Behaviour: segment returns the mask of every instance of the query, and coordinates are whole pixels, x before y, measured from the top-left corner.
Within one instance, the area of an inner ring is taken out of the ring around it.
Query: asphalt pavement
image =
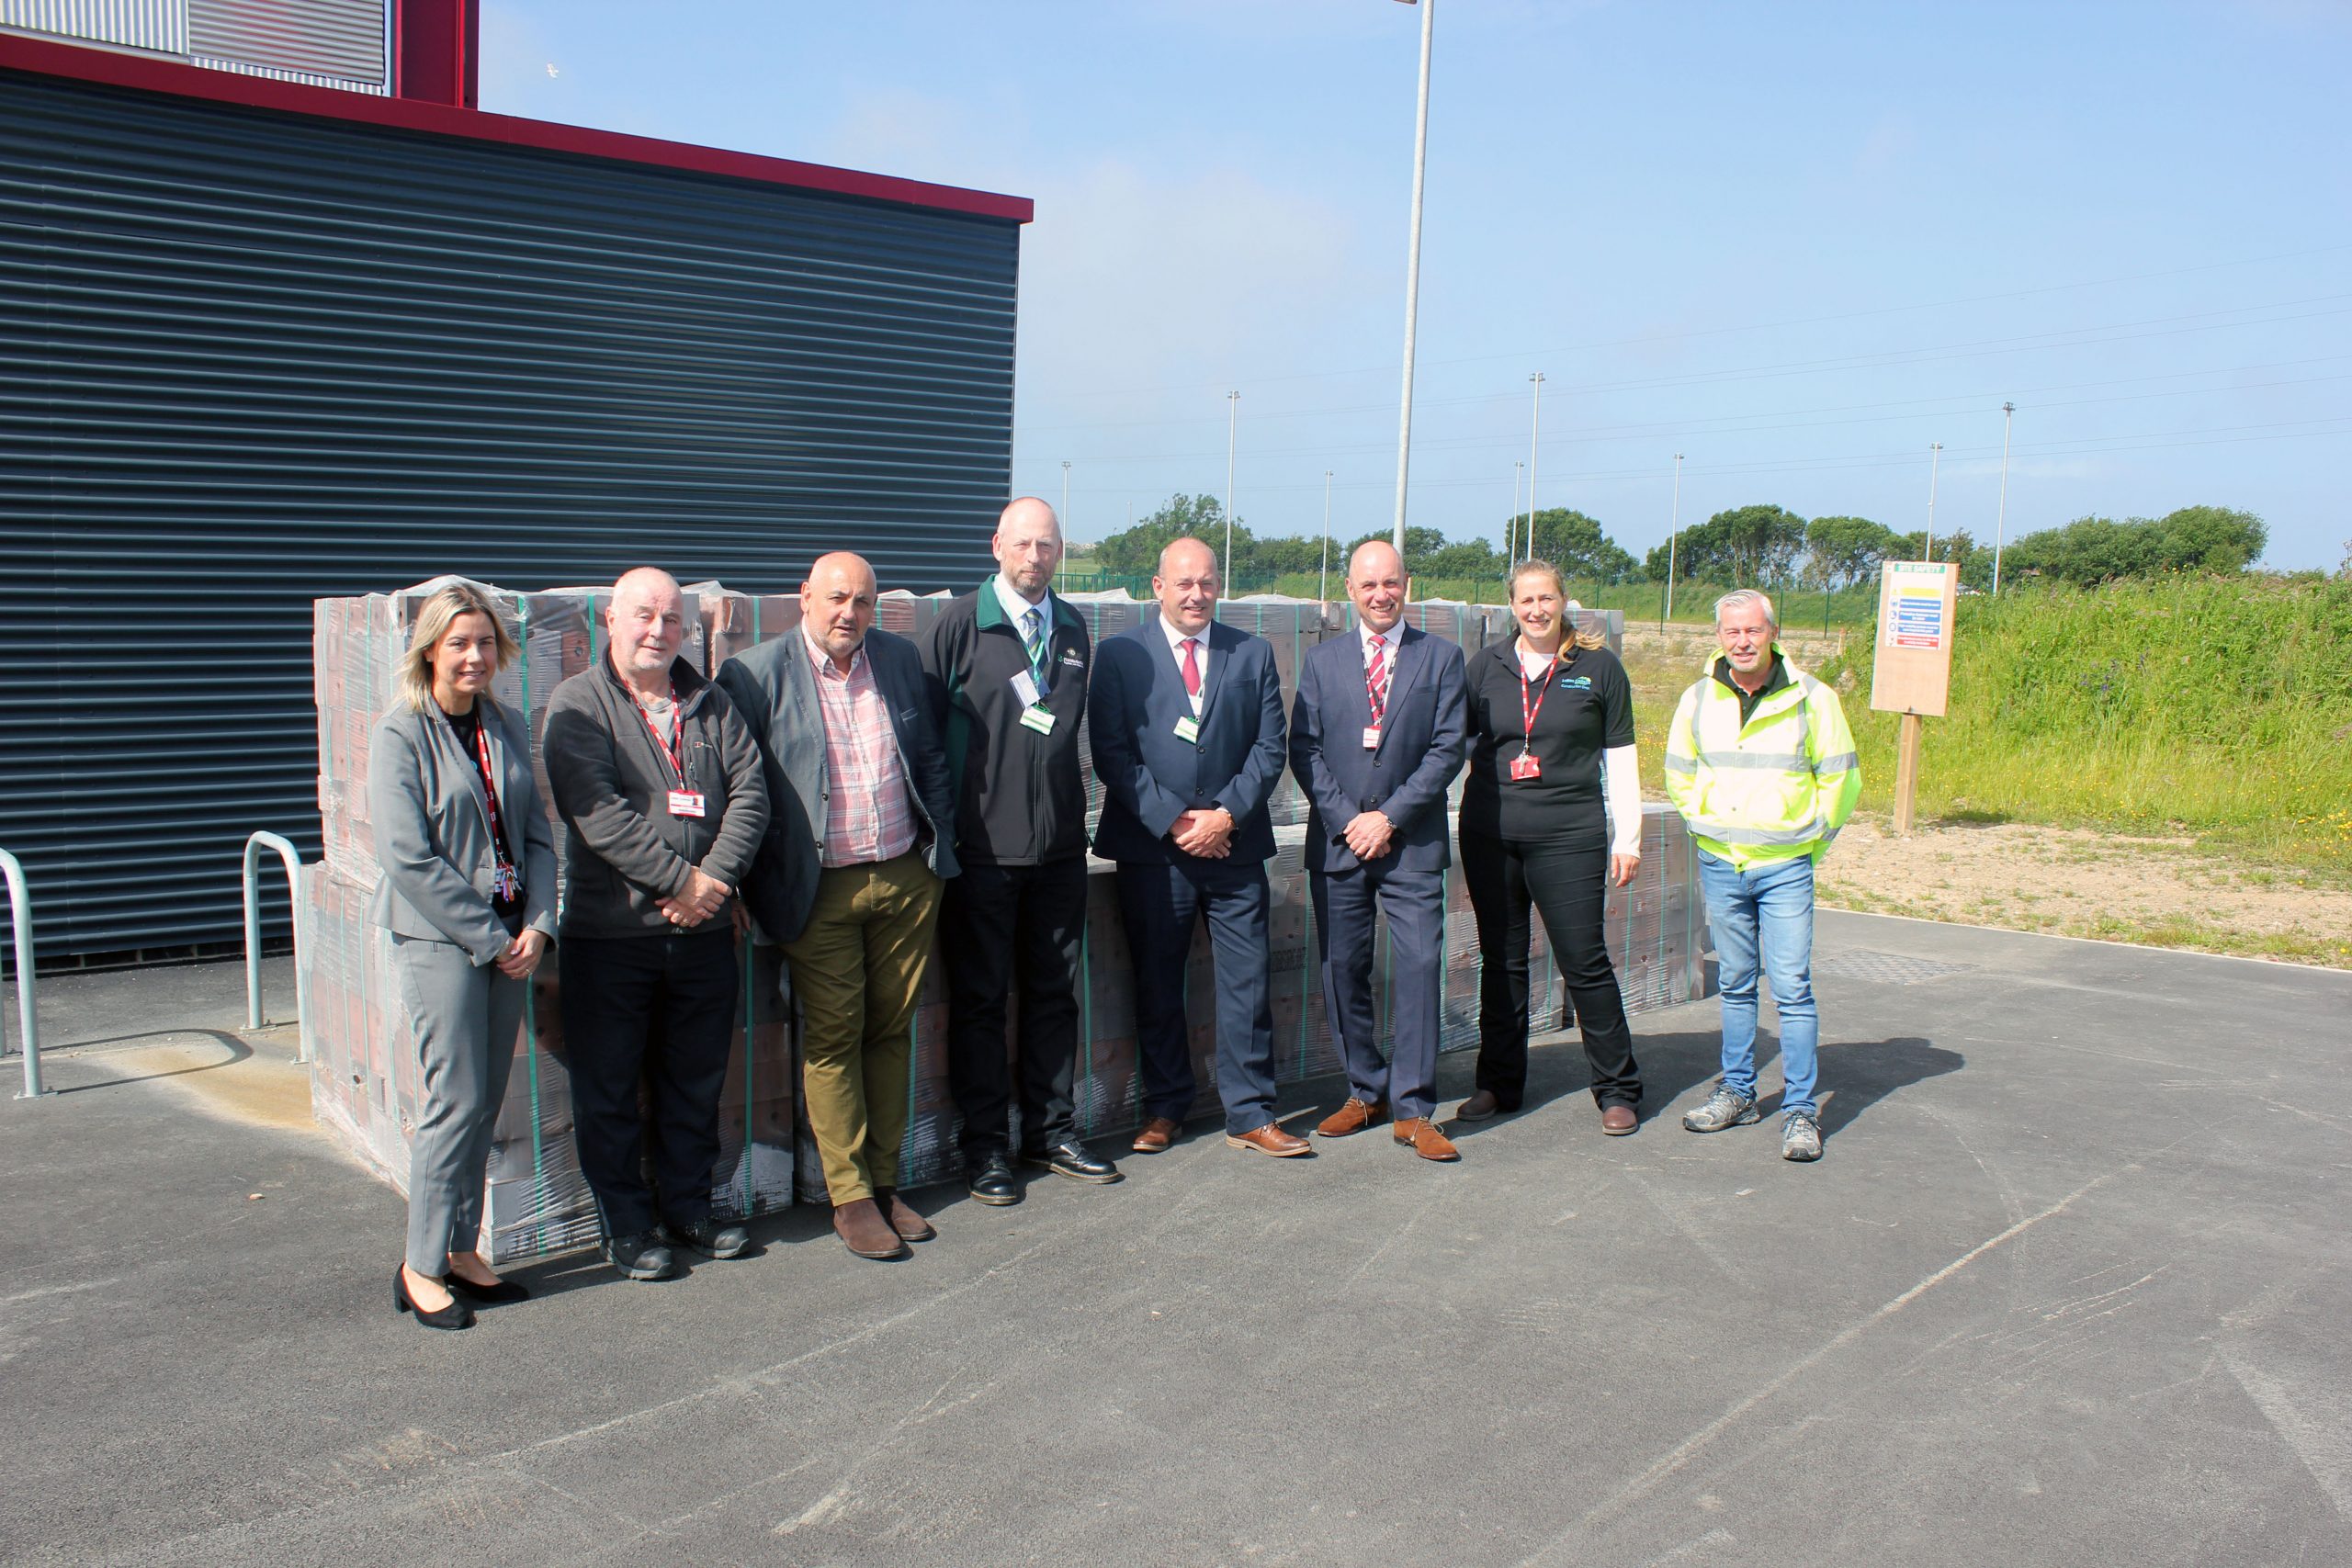
[[[757,1254],[664,1284],[629,1284],[577,1255],[521,1269],[538,1298],[437,1335],[390,1310],[403,1206],[312,1132],[288,1031],[242,1033],[242,974],[230,965],[45,982],[52,1098],[0,1104],[0,1560],[69,1563],[1310,1564],[2352,1564],[2352,975],[1870,917],[1826,913],[1819,941],[1826,1157],[1782,1163],[1772,1122],[1702,1138],[1679,1126],[1716,1070],[1712,1001],[1635,1020],[1647,1100],[1635,1136],[1603,1138],[1574,1042],[1539,1048],[1526,1110],[1458,1133],[1460,1165],[1419,1162],[1375,1130],[1286,1162],[1230,1150],[1209,1126],[1104,1189],[1039,1175],[1018,1208],[984,1209],[948,1188],[915,1194],[942,1233],[900,1264],[856,1260],[806,1208],[759,1224]],[[1329,1081],[1285,1094],[1301,1128],[1345,1092]],[[1469,1061],[1446,1058],[1448,1106],[1468,1089]]]

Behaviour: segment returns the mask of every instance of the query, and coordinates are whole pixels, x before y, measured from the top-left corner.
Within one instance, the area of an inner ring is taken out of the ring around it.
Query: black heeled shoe
[[[440,1309],[428,1311],[415,1304],[406,1289],[404,1270],[395,1270],[395,1311],[413,1314],[420,1325],[429,1328],[446,1330],[461,1330],[471,1326],[475,1320],[472,1311],[453,1294],[449,1304]]]
[[[444,1282],[456,1297],[462,1297],[475,1303],[486,1304],[506,1304],[530,1300],[530,1293],[525,1286],[512,1280],[502,1279],[493,1285],[486,1286],[470,1281],[452,1269],[445,1277]]]

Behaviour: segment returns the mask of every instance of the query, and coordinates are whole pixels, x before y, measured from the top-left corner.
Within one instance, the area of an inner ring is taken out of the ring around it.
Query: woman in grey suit
[[[369,748],[369,797],[377,855],[384,874],[370,915],[390,931],[400,988],[420,1045],[423,1073],[412,1153],[407,1258],[395,1279],[395,1305],[427,1327],[459,1330],[474,1321],[469,1302],[518,1302],[528,1292],[496,1275],[476,1250],[492,1127],[505,1089],[530,979],[555,931],[556,863],[551,831],[533,779],[528,729],[489,694],[495,674],[519,649],[490,603],[477,588],[454,583],[426,600],[399,669],[402,700],[375,726]]]

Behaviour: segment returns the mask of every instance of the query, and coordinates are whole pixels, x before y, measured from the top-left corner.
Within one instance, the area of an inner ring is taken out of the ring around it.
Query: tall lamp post
[[[1221,587],[1229,591],[1231,577],[1231,550],[1233,529],[1233,502],[1235,441],[1238,425],[1238,400],[1240,393],[1236,389],[1228,393],[1229,416],[1228,424],[1228,468],[1225,500],[1226,533]]]
[[[1511,507],[1506,530],[1506,550],[1507,565],[1516,565],[1519,536],[1518,523],[1520,513],[1520,486],[1525,471],[1525,464],[1515,460]]]
[[[1533,555],[1533,529],[1536,518],[1536,486],[1539,468],[1540,417],[1541,387],[1546,377],[1540,371],[1531,375],[1529,378],[1533,389],[1533,405],[1531,432],[1531,453],[1527,497],[1526,556],[1532,558]]]
[[[1328,573],[1330,545],[1330,498],[1333,471],[1327,469],[1325,473],[1325,488],[1321,570],[1318,581],[1318,602],[1328,602]]]
[[[1393,543],[1401,561],[1404,555],[1416,335],[1418,288],[1425,174],[1434,0],[1420,0],[1421,21],[1413,181],[1409,231],[1397,475]]]
[[[1067,531],[1069,524],[1069,482],[1070,470],[1072,466],[1070,460],[1062,460],[1062,506],[1059,520],[1062,528]]]
[[[1936,498],[1937,468],[1939,461],[1941,443],[1931,443],[1931,468],[1930,489],[1928,509],[1925,557],[1927,560],[1933,561],[1933,532]]]
[[[1663,619],[1671,619],[1673,589],[1676,576],[1677,549],[1679,543],[1679,477],[1685,455],[1673,454],[1674,470],[1672,499],[1670,509],[1669,558]]]
[[[2005,401],[2002,411],[2005,416],[2004,443],[1998,508],[1996,514],[1996,546],[1992,581],[1993,595],[1997,597],[2000,589],[2002,548],[2005,534],[2007,477],[2009,459],[2011,425],[2013,422],[2014,405],[2013,401]]]

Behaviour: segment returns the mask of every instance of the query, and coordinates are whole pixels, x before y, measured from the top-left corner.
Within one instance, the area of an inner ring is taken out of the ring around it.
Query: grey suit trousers
[[[450,942],[394,936],[394,963],[402,997],[419,1043],[423,1071],[411,1156],[407,1262],[419,1274],[438,1278],[447,1273],[449,1252],[476,1248],[493,1129],[511,1070],[530,981],[509,978],[492,965],[476,966],[464,950]]]

